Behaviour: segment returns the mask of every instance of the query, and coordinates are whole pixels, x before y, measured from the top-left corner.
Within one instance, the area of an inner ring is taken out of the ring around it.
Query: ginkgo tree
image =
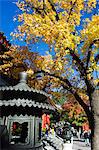
[[[99,134],[96,135],[97,130],[99,127],[99,121],[98,116],[99,104],[96,102],[99,98],[99,92],[97,84],[99,80],[98,79],[98,75],[99,63],[98,65],[99,55],[98,51],[99,47],[99,17],[97,13],[97,9],[98,1],[94,0],[24,0],[22,1],[20,0],[16,3],[21,11],[17,18],[20,23],[18,27],[18,32],[12,33],[14,37],[21,39],[25,39],[25,41],[29,43],[29,41],[32,43],[39,42],[39,39],[42,40],[50,46],[49,51],[54,51],[52,56],[49,54],[48,56],[49,60],[42,56],[39,61],[39,59],[35,60],[37,64],[39,73],[42,72],[46,76],[51,79],[51,87],[59,86],[64,89],[68,90],[75,98],[84,110],[88,118],[90,127],[92,130],[92,149],[99,150],[99,143],[98,145]],[[89,103],[85,103],[83,100],[83,94],[87,95]],[[80,87],[82,90],[82,95],[79,91]],[[52,81],[54,84],[53,86]],[[96,88],[97,85],[97,90]],[[94,128],[95,125],[95,130]]]

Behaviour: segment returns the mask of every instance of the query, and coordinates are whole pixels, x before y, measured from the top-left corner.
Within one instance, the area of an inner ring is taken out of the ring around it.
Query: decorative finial
[[[21,84],[22,82],[26,83],[27,81],[27,73],[25,72],[20,72],[20,80]]]

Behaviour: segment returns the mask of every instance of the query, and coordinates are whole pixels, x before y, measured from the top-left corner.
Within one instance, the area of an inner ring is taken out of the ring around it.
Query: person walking
[[[55,128],[54,124],[51,129],[51,133],[54,137],[56,135]]]
[[[86,146],[89,146],[90,144],[89,140],[90,136],[88,131],[86,129],[84,132],[84,137]]]
[[[50,127],[48,126],[50,125],[46,124],[46,128],[45,135],[48,136]]]

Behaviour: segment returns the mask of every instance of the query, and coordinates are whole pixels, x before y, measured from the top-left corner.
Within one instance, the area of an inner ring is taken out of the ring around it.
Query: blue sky
[[[19,11],[15,3],[16,2],[18,1],[16,0],[0,0],[0,31],[3,32],[4,32],[4,34],[10,42],[10,43],[15,44],[21,45],[25,45],[25,43],[16,41],[12,41],[12,37],[10,35],[11,31],[12,33],[17,26],[19,24],[15,21],[13,21],[13,19],[19,12]],[[47,45],[48,44],[46,44],[42,42],[38,43],[37,43],[33,45],[33,50],[34,48],[35,52],[38,52],[42,55],[44,55],[47,50],[49,49]]]
[[[14,29],[17,25],[17,23],[15,22],[13,22],[13,18],[17,13],[18,10],[15,4],[11,2],[14,2],[16,0],[12,1],[14,0],[0,0],[0,21],[1,19],[0,27],[0,31],[4,32],[4,33],[7,37],[10,41],[11,40],[10,33],[10,32],[14,30]]]

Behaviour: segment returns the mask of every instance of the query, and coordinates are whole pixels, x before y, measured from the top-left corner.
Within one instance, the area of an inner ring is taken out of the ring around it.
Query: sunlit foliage
[[[21,23],[18,27],[17,32],[11,33],[14,37],[21,39],[25,39],[27,43],[31,42],[33,44],[41,40],[48,44],[50,48],[49,47],[49,52],[48,56],[38,56],[36,60],[31,61],[30,65],[31,65],[32,72],[43,72],[44,75],[40,81],[42,85],[44,84],[46,90],[50,93],[58,89],[57,96],[58,94],[60,98],[60,90],[64,89],[67,90],[74,95],[75,98],[82,107],[87,114],[90,113],[91,98],[91,94],[94,88],[97,84],[99,80],[98,78],[99,64],[98,65],[99,55],[98,51],[99,49],[99,16],[95,10],[98,2],[95,0],[54,0],[23,0],[25,1],[18,0],[17,5],[22,12],[18,15],[17,20]],[[33,65],[33,61],[34,61],[38,70],[34,71],[32,67]],[[84,101],[83,94],[87,97],[88,102]],[[52,51],[53,52],[53,56],[49,53]],[[39,85],[37,80],[36,87]]]

